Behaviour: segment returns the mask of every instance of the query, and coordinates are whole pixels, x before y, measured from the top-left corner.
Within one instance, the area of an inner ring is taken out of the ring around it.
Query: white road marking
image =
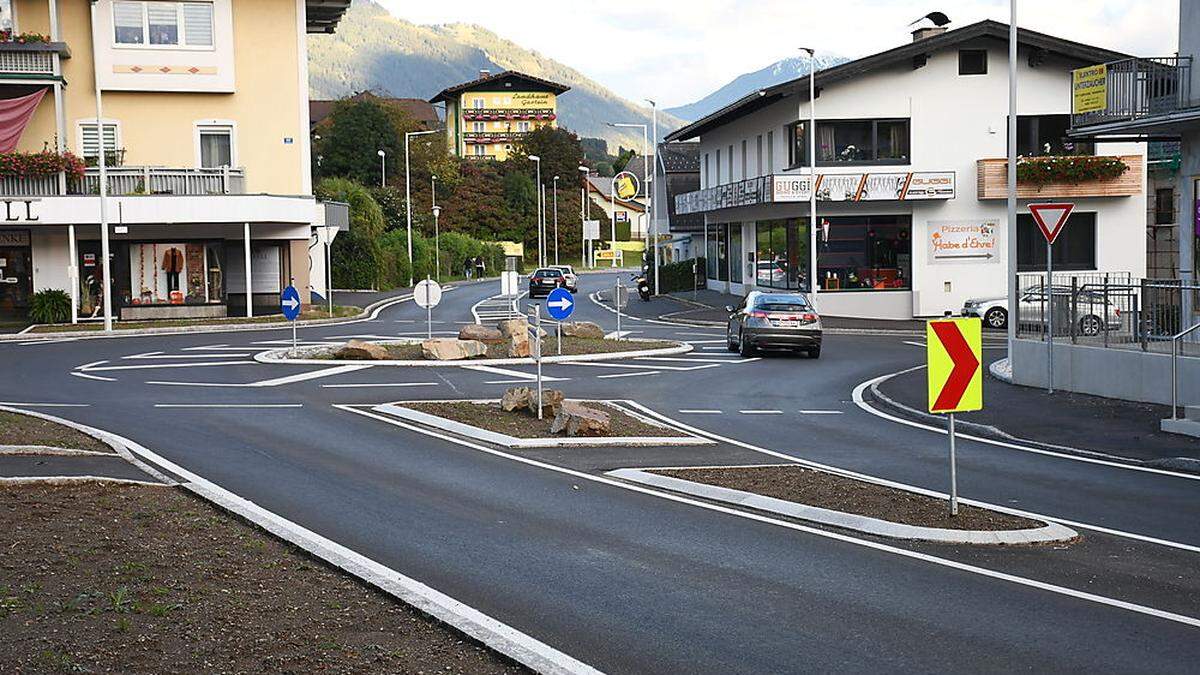
[[[269,387],[278,386],[322,378],[374,367],[368,364],[351,364],[338,366],[287,376],[254,382],[248,386],[261,387]]]
[[[323,388],[371,388],[404,387],[435,386],[441,384],[434,382],[405,382],[403,383],[361,383],[353,384],[349,383],[343,384],[327,384],[319,385]]]
[[[144,369],[185,368],[191,368],[221,366],[255,364],[256,361],[245,361],[206,362],[196,363],[169,363],[111,366],[80,367],[79,370],[86,372],[99,371],[137,370]]]
[[[481,365],[469,365],[464,367],[465,369],[509,377],[526,381],[536,381],[537,377],[536,373],[528,373],[491,366]],[[543,381],[561,381],[564,379],[543,375]]]
[[[686,342],[689,344],[696,345],[718,343],[724,344],[727,343],[727,339],[713,339],[711,340],[687,340]]]
[[[912,341],[902,341],[902,344],[904,344],[922,348],[926,348],[927,347],[926,343],[922,342]]]
[[[27,341],[19,342],[15,343],[20,346],[38,345],[47,344],[54,344],[77,341],[81,338],[44,339],[33,340]]]
[[[573,362],[561,362],[552,365],[567,366],[577,366],[607,368],[640,369],[648,369],[665,370],[679,372],[684,372],[717,367],[721,364],[713,363],[707,363],[690,367],[678,366],[656,365],[625,363]]]
[[[615,374],[601,375],[597,376],[597,379],[609,379],[629,377],[660,374],[660,371],[638,371],[640,372],[619,373]]]
[[[684,414],[720,414],[723,412],[721,410],[713,409],[682,409],[677,412]]]
[[[723,346],[704,346],[699,348],[702,350],[727,350],[727,347]]]
[[[605,339],[619,339],[636,333],[640,333],[644,331],[633,331],[624,330],[620,331],[612,331],[604,335]]]
[[[112,382],[117,381],[116,378],[98,376],[76,371],[72,371],[68,374],[78,377],[93,380],[107,382]]]
[[[301,408],[304,404],[214,404],[154,404],[154,408],[201,409],[211,408],[216,409],[269,409],[292,408]]]
[[[811,409],[802,409],[798,411],[800,414],[815,415],[838,415],[843,414],[843,411],[837,410]]]
[[[745,409],[737,411],[741,414],[752,415],[772,415],[783,414],[783,410],[773,409]]]
[[[1200,628],[1200,618],[1183,615],[1002,572],[857,537],[832,530],[825,530],[760,514],[702,501],[564,467],[512,454],[432,430],[426,429],[351,406],[334,404],[334,407],[489,454],[584,480],[657,497],[666,500],[796,531],[857,546],[1045,591]],[[661,419],[666,418],[642,406],[633,404]],[[716,439],[715,433],[699,432],[704,436]],[[686,430],[700,431],[681,423],[680,426]],[[735,441],[737,445],[751,446]],[[786,458],[793,462],[797,458]]]
[[[719,337],[721,335],[716,332],[696,332],[680,331],[676,331],[675,334],[681,336],[715,337]]]
[[[35,407],[58,408],[73,408],[90,407],[90,404],[51,403],[16,402],[6,401],[0,401],[0,405],[16,407]]]
[[[680,362],[703,363],[739,363],[745,361],[735,355],[731,355],[726,358],[707,358],[718,356],[716,355],[705,355],[706,358],[668,357],[635,357],[634,360],[643,361],[657,361]]]
[[[144,353],[120,357],[124,360],[161,360],[184,359],[245,358],[253,355],[245,352],[239,353],[205,354],[166,354],[162,352],[148,352]]]

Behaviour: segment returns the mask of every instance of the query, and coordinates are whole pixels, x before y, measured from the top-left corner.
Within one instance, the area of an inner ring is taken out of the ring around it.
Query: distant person
[[[481,279],[484,278],[485,274],[486,268],[484,260],[480,255],[475,258],[475,264],[477,277]]]
[[[469,258],[464,259],[464,276],[468,279],[472,278],[473,270],[474,267],[472,258],[468,257]]]

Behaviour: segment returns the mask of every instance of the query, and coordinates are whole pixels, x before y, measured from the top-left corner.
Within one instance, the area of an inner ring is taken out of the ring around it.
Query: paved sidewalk
[[[1184,436],[1164,433],[1159,430],[1159,421],[1170,414],[1167,406],[1131,402],[1066,392],[1047,394],[1044,390],[1007,383],[985,374],[984,387],[984,410],[956,415],[959,427],[967,433],[1007,440],[1020,439],[1037,445],[1062,447],[1088,452],[1114,456],[1149,465],[1200,472],[1200,442]],[[927,414],[927,375],[924,368],[888,379],[878,386],[875,402],[889,412],[918,421],[943,423],[941,416],[931,419]],[[1006,355],[1003,349],[985,350],[985,366]]]

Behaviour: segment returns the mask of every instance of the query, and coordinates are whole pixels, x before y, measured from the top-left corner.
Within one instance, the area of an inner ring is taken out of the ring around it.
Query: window
[[[869,119],[865,120],[836,120],[822,121],[817,125],[816,148],[818,166],[828,166],[866,164],[890,165],[911,163],[910,152],[910,125],[908,119]],[[808,166],[809,139],[807,135],[808,122],[798,122],[787,126],[791,141],[789,148],[789,167]]]
[[[473,132],[480,133],[485,131],[486,123],[484,122],[477,121],[472,123],[472,128]]]
[[[1018,116],[1017,127],[1017,155],[1026,156],[1059,155],[1094,155],[1094,143],[1075,141],[1066,137],[1070,124],[1070,116],[1066,114],[1058,115],[1042,115]]]
[[[85,159],[94,159],[98,157],[100,145],[98,130],[98,126],[94,120],[78,123],[80,155]],[[120,147],[120,137],[118,122],[105,120],[103,124],[104,140],[104,147],[108,154],[106,159],[110,160]]]
[[[13,9],[13,0],[0,0],[0,30],[13,30],[15,27]]]
[[[1173,224],[1175,221],[1174,198],[1174,190],[1171,186],[1167,188],[1160,188],[1155,191],[1155,224]]]
[[[809,241],[807,219],[780,219],[756,222],[756,250],[754,282],[757,286],[787,290],[808,290],[807,277]]]
[[[234,166],[234,135],[232,126],[220,125],[200,125],[198,129],[200,164],[201,168],[217,168]]]
[[[706,225],[707,247],[706,265],[708,278],[723,281],[729,281],[729,261],[727,244],[729,228],[727,223]]]
[[[716,178],[715,185],[720,185],[722,181],[721,180],[721,149],[717,149],[716,152],[715,165],[716,163]]]
[[[160,0],[117,0],[113,5],[114,40],[118,46],[150,45],[156,47],[213,47],[213,6],[211,2],[172,2]]]
[[[486,155],[486,146],[482,145],[477,145],[473,146],[473,156],[482,157]]]
[[[526,132],[530,131],[531,127],[531,123],[527,121],[518,122],[518,132]]]
[[[741,171],[740,178],[744,180],[748,177],[747,170],[747,141],[743,139],[741,142]]]
[[[830,291],[904,290],[911,288],[911,217],[906,215],[887,215],[883,216],[848,216],[824,217],[819,219],[818,277],[820,288]]]
[[[1096,269],[1096,214],[1076,212],[1071,213],[1070,219],[1056,240],[1053,249],[1054,270],[1059,271],[1079,271]],[[1018,272],[1044,271],[1046,266],[1046,242],[1030,214],[1018,214]]]
[[[711,186],[710,158],[709,153],[704,153],[704,159],[702,181],[703,187],[707,187]]]
[[[485,98],[473,98],[473,109],[480,110],[485,108]]]
[[[767,143],[767,173],[772,173],[774,170],[774,154],[773,135],[773,131],[768,131],[766,143]]]
[[[734,147],[731,143],[728,147],[727,159],[728,163],[727,181],[732,182],[735,180],[734,175]]]
[[[959,63],[959,75],[980,75],[987,74],[988,60],[988,54],[986,49],[963,49],[958,51]]]
[[[763,176],[763,136],[759,134],[756,140],[756,176]]]

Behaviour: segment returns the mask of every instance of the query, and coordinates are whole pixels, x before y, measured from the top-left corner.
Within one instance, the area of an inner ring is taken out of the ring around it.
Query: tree
[[[576,181],[579,173],[578,169],[583,163],[583,149],[579,138],[573,133],[565,129],[545,126],[528,133],[515,144],[513,152],[506,164],[506,168],[533,176],[535,168],[527,156],[535,155],[541,158],[541,176],[544,184],[550,186],[553,176],[558,175],[561,181]]]
[[[367,189],[361,185],[345,178],[327,178],[320,181],[313,192],[321,199],[349,203],[351,221],[349,231],[340,234],[335,238],[331,247],[333,286],[341,288],[375,288],[380,282],[382,259],[380,238],[384,231],[384,220],[382,211]]]
[[[386,152],[387,183],[403,171],[404,132],[416,130],[417,124],[399,109],[384,104],[373,98],[365,97],[356,99],[344,99],[336,103],[328,124],[320,138],[314,142],[314,154],[320,158],[318,176],[323,177],[346,177],[364,185],[380,185],[381,163],[378,150]]]

